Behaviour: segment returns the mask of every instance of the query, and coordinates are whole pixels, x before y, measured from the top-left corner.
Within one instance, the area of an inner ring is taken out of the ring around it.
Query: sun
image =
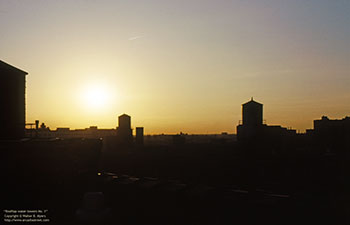
[[[82,97],[83,103],[87,108],[96,110],[105,109],[108,104],[110,103],[111,97],[111,93],[107,87],[108,86],[104,85],[98,84],[100,85],[94,84],[96,85],[90,85],[85,88],[82,94]]]

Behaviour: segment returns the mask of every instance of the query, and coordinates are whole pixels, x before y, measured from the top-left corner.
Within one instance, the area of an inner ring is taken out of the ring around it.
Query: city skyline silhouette
[[[2,0],[0,5],[0,176],[2,195],[0,200],[1,224],[19,224],[140,225],[196,225],[229,224],[252,225],[293,225],[298,224],[339,225],[350,224],[350,44],[350,1],[311,0],[307,1],[255,0],[188,0],[172,1],[168,0],[130,1],[90,0],[62,1],[28,0],[24,1]]]
[[[269,124],[280,124],[302,131],[312,128],[312,121],[324,115],[334,118],[342,118],[349,114],[349,106],[343,103],[349,101],[348,86],[349,30],[347,25],[349,4],[345,2],[330,3],[324,0],[305,3],[300,2],[254,1],[249,2],[235,1],[209,1],[199,4],[195,1],[179,2],[165,1],[161,3],[152,0],[147,3],[124,2],[118,3],[107,1],[100,3],[92,1],[42,3],[34,1],[24,2],[1,1],[1,30],[5,33],[0,48],[2,60],[29,72],[27,90],[27,121],[39,119],[46,122],[51,128],[62,127],[83,128],[95,125],[105,128],[115,127],[115,117],[125,112],[133,116],[136,122],[145,126],[149,134],[182,132],[191,133],[219,133],[223,131],[233,133],[241,115],[239,105],[252,96],[266,105],[265,118]]]
[[[23,79],[24,79],[20,84],[20,88],[16,86],[14,86],[9,89],[17,90],[21,90],[21,94],[21,95],[25,96],[26,92],[25,90],[25,77],[28,73],[17,68],[4,62],[5,61],[0,61],[2,67],[1,69],[7,79],[12,77],[16,77],[19,75],[11,75],[16,73],[24,75]],[[16,100],[12,97],[12,100],[7,98],[6,96],[14,96],[9,92],[4,92],[2,93],[3,99],[2,98],[3,105],[4,105],[8,104],[5,102],[16,102]],[[17,106],[12,107],[11,105],[9,112],[1,118],[6,118],[16,113],[16,110]],[[253,122],[256,123],[265,123],[266,121],[263,116],[262,109],[262,107],[259,111],[259,113],[258,113],[260,122]],[[249,102],[243,104],[242,110],[244,111],[244,105],[249,105],[252,103],[263,106],[259,103],[253,100],[252,96]],[[25,105],[25,97],[23,103],[20,103],[19,101],[19,105],[23,105],[22,110],[20,117],[25,117],[24,113],[26,112],[24,105]],[[244,114],[244,112],[242,112],[242,116],[241,120],[238,121],[238,126],[245,121]],[[185,127],[177,131],[171,133],[177,133],[181,132],[187,128]],[[313,128],[310,128],[302,132],[298,129],[298,133],[306,133],[306,131],[311,129]],[[6,82],[10,82],[10,80],[9,80],[2,83],[6,86],[7,86]],[[57,125],[56,129],[61,129],[62,127]],[[23,118],[20,119],[20,120],[22,124],[24,123]],[[10,125],[6,125],[7,129],[9,129]],[[28,125],[33,125],[33,123],[28,123]],[[96,97],[96,92],[95,95],[89,97]],[[346,118],[349,116],[345,115],[344,117]],[[221,133],[224,132],[228,132],[226,131],[221,131]],[[100,99],[93,99],[97,101]],[[196,133],[199,134],[205,134],[203,133]],[[23,90],[22,90],[21,86],[23,86]],[[2,91],[5,91],[4,87]],[[100,106],[96,105],[94,106],[98,107]],[[289,127],[290,130],[293,127]],[[235,132],[231,132],[235,134],[237,133]],[[123,115],[127,116],[125,113]],[[159,132],[162,133],[166,133],[164,132]],[[321,116],[324,117],[325,115]]]

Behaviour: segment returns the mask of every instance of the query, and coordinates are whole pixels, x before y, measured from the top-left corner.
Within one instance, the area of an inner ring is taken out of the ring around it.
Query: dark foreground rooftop
[[[2,142],[0,146],[3,194],[1,203],[3,210],[48,210],[44,215],[50,220],[50,224],[147,224],[346,224],[349,220],[348,214],[350,195],[343,171],[339,166],[342,161],[334,156],[287,155],[269,156],[265,155],[253,156],[241,152],[243,146],[223,145],[195,145],[167,147],[119,148],[106,140],[92,139],[75,139],[67,140],[53,139],[51,140],[30,140],[23,142]]]

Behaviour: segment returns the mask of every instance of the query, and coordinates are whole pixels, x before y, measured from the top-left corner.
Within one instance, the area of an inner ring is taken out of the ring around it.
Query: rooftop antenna
[[[253,101],[253,97],[251,97],[251,101]]]

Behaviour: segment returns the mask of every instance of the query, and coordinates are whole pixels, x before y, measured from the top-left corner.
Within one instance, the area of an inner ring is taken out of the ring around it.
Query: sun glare
[[[103,109],[108,105],[110,100],[111,100],[111,94],[107,87],[102,85],[91,85],[86,88],[83,92],[83,99],[84,105],[90,109],[98,110]]]

